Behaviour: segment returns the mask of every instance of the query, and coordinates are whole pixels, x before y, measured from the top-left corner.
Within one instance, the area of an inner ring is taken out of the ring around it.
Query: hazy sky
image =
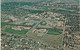
[[[40,1],[44,1],[42,0],[2,0],[2,2],[15,2],[13,1],[18,2],[33,2]]]
[[[1,2],[32,2],[43,1],[52,1],[50,0],[1,0]],[[79,0],[59,0],[62,2],[74,4],[79,4]],[[51,0],[54,1],[60,1],[58,0]]]
[[[14,1],[19,2],[21,1],[26,2],[32,2],[41,1],[45,1],[43,0],[0,0],[3,2],[10,2]],[[65,2],[71,1],[69,2],[79,1],[77,0],[60,0],[63,1],[67,1]],[[48,0],[44,0],[46,1]],[[59,0],[57,0],[57,1],[58,1]]]

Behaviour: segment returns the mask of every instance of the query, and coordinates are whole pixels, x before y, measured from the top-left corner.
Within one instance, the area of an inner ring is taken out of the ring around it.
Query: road
[[[27,36],[30,32],[31,34],[31,31],[37,27],[41,21],[45,19],[44,17],[38,22],[37,23],[37,24],[33,26],[33,28],[26,33]]]
[[[28,35],[31,31],[37,27],[42,20],[44,20],[44,16],[34,27],[33,25],[33,28],[26,33]],[[12,43],[9,47],[8,49],[7,47],[7,50],[11,50],[9,49],[14,46],[16,44],[18,44],[18,41],[16,42],[12,42]],[[17,39],[19,40],[20,39],[22,38]],[[28,38],[26,39],[31,39],[29,38]]]
[[[62,40],[62,48],[65,50],[66,50],[64,46],[63,45],[63,40],[65,32],[66,27],[65,26],[66,22],[66,18],[65,20],[63,29]],[[67,49],[69,50],[69,48]]]
[[[33,26],[33,28],[26,33],[27,36],[30,32],[31,34],[31,31],[37,27],[41,21],[45,19],[44,17],[38,22],[37,23],[37,24]],[[50,40],[54,40],[58,38],[62,35],[62,38],[65,31],[65,23],[67,22],[64,23],[63,34],[60,35],[55,37],[56,38],[48,39]],[[14,44],[18,44],[18,41],[16,42],[12,42],[12,43],[7,50],[9,50],[12,46],[13,48]],[[17,39],[19,40],[20,39],[22,38]],[[29,37],[29,39],[30,39],[30,38]],[[41,41],[42,41],[42,40],[41,39]],[[63,40],[62,39],[62,41],[63,41]]]

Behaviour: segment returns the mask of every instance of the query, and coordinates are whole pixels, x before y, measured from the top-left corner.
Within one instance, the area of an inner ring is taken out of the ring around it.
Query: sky
[[[44,1],[42,0],[2,0],[2,2],[33,2],[40,1]]]
[[[58,0],[1,0],[1,2],[34,2],[45,1],[60,1]],[[59,0],[62,2],[74,4],[79,4],[79,0]]]

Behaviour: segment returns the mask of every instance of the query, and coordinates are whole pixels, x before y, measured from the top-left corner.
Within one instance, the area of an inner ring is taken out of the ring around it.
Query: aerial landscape
[[[80,50],[80,17],[79,13],[80,15],[80,9],[79,11],[80,7],[79,0],[5,0],[7,1],[3,0],[1,2],[1,50]]]

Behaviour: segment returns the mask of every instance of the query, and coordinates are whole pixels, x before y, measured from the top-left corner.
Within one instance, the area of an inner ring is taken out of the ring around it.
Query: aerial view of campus
[[[80,10],[79,12],[80,7],[79,0],[1,0],[1,50],[80,50]]]

